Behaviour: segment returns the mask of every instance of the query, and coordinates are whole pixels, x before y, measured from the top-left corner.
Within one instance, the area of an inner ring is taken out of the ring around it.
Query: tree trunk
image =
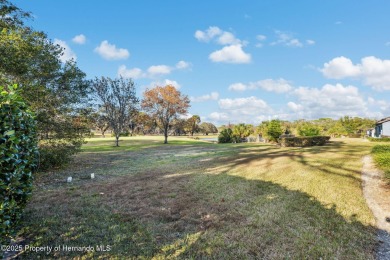
[[[164,144],[167,144],[168,143],[167,138],[168,140],[168,126],[165,126],[164,129],[164,138],[165,136]]]
[[[119,135],[116,135],[116,139],[115,144],[116,142],[116,147],[119,147]]]

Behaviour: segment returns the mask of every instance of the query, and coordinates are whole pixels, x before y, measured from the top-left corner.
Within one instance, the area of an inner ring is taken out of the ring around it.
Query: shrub
[[[282,147],[300,147],[315,146],[319,146],[323,145],[330,140],[330,136],[310,136],[306,137],[283,137],[279,138],[279,143],[280,143]]]
[[[370,140],[372,142],[390,142],[390,137],[376,138],[369,137],[368,140]]]
[[[23,100],[16,91],[16,86],[11,86],[6,89],[0,86],[0,184],[0,244],[7,243],[10,237],[14,234],[16,225],[21,216],[24,207],[31,193],[32,189],[33,171],[36,167],[37,159],[37,150],[36,123],[32,114],[28,109]]]
[[[375,145],[372,150],[373,157],[376,164],[385,172],[385,176],[390,180],[390,145]]]
[[[231,129],[229,128],[225,128],[227,129],[223,129],[220,133],[218,137],[218,143],[229,143],[233,142],[233,134]]]
[[[62,167],[66,165],[71,161],[71,157],[80,150],[81,145],[77,145],[70,143],[63,142],[56,140],[58,141],[42,142],[39,145],[39,170],[44,171],[49,169]]]

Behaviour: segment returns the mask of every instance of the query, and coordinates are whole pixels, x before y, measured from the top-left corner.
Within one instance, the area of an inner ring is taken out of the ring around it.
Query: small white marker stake
[[[72,182],[72,177],[68,177],[67,180],[68,183]]]
[[[95,178],[95,174],[93,173],[91,173],[91,179],[94,179]]]

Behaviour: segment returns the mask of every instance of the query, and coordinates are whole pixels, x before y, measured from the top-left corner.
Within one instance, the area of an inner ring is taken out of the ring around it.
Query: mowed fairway
[[[170,137],[168,145],[162,145],[163,137],[121,137],[120,148],[113,147],[113,138],[95,138],[83,147],[83,151],[67,169],[37,175],[33,196],[26,209],[21,236],[27,245],[42,246],[95,247],[94,251],[60,251],[40,254],[41,258],[108,258],[133,259],[198,258],[238,259],[255,258],[278,259],[286,258],[301,259],[374,259],[375,238],[374,219],[363,197],[360,174],[362,166],[361,157],[370,153],[372,144],[358,140],[337,139],[322,147],[298,148],[280,148],[273,145],[259,144],[214,144],[181,137]],[[21,258],[37,258],[37,252],[23,252]],[[99,252],[95,249],[98,245],[109,246],[109,251]],[[72,176],[74,181],[70,184],[65,182],[67,176]],[[91,181],[89,173],[95,173],[96,178]]]

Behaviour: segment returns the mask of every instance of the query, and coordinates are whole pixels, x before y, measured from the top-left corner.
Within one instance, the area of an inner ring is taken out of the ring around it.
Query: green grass
[[[333,141],[328,145],[320,147],[296,148],[279,148],[273,145],[255,144],[214,144],[183,137],[169,137],[170,144],[162,145],[162,137],[123,137],[120,148],[113,147],[113,139],[91,139],[69,168],[55,172],[37,175],[33,197],[27,207],[20,234],[25,244],[45,246],[66,245],[70,246],[109,245],[111,250],[107,252],[58,252],[49,254],[25,252],[20,255],[21,259],[52,258],[156,259],[193,258],[240,259],[254,258],[333,259],[374,259],[375,238],[374,219],[362,195],[360,173],[362,165],[361,158],[370,152],[373,144],[356,140]],[[67,176],[74,176],[74,181],[71,185],[65,182]],[[93,171],[96,175],[96,180],[87,179]]]
[[[372,152],[374,159],[374,160],[378,167],[384,171],[386,178],[388,178],[390,181],[390,145],[377,145],[373,147]]]

